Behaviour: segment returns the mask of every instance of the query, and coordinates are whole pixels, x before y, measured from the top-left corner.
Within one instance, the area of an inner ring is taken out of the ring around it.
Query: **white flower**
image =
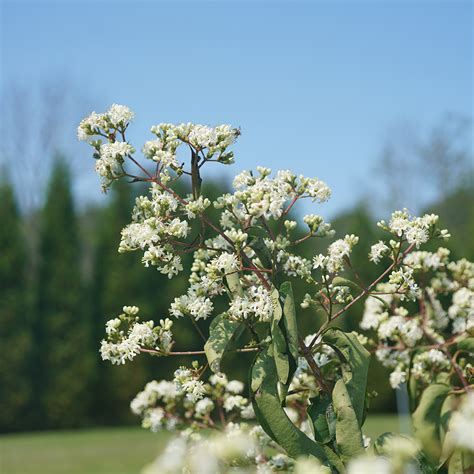
[[[119,318],[115,318],[111,320],[109,320],[106,324],[106,334],[109,336],[113,333],[117,332],[117,330],[119,327],[121,323],[121,321]]]
[[[200,196],[195,200],[191,200],[186,204],[185,208],[187,212],[188,219],[193,219],[199,214],[201,214],[210,206],[211,202],[209,199],[202,196]]]
[[[163,422],[165,415],[164,409],[160,407],[156,407],[146,411],[142,421],[142,427],[150,429],[153,432],[158,432],[163,426]]]
[[[293,474],[326,474],[329,472],[327,467],[321,465],[320,461],[313,457],[301,457],[296,459],[296,463],[295,464]]]
[[[239,262],[235,254],[224,252],[217,257],[211,261],[211,265],[219,270],[223,271],[225,273],[231,273],[239,268]]]
[[[225,398],[223,406],[225,411],[229,412],[236,408],[239,408],[243,406],[247,403],[246,399],[240,395],[232,395]]]
[[[123,365],[128,360],[130,361],[134,359],[135,356],[139,354],[140,350],[140,346],[137,342],[133,340],[126,339],[117,343],[113,343],[103,340],[101,343],[100,352],[103,360],[109,360],[112,364]]]
[[[205,394],[205,390],[203,382],[195,380],[196,381],[190,381],[186,383],[183,387],[184,389],[187,393],[186,398],[193,402],[195,402],[201,398]]]
[[[97,114],[96,112],[92,112],[90,115],[82,120],[77,130],[77,135],[79,140],[84,141],[97,134],[102,130],[107,127],[105,118],[105,114]]]
[[[174,317],[181,317],[185,315],[191,315],[195,320],[203,319],[207,319],[213,311],[213,304],[210,299],[202,296],[197,296],[191,293],[192,294],[184,295],[175,299],[171,305],[170,312]]]
[[[429,236],[428,229],[421,227],[412,226],[407,229],[405,233],[406,237],[408,243],[413,244],[418,248],[422,244],[428,242]]]
[[[460,448],[474,453],[474,431],[472,428],[474,424],[474,392],[470,391],[464,398],[457,412],[453,413],[450,422],[450,427],[455,445]]]
[[[369,254],[369,260],[375,263],[379,263],[382,257],[383,256],[389,251],[389,247],[382,241],[379,241],[379,242],[371,246],[371,250]]]
[[[195,410],[198,415],[203,416],[210,413],[214,408],[214,402],[209,398],[205,397],[200,400],[196,403]]]
[[[269,292],[262,286],[252,286],[244,297],[236,297],[231,303],[228,313],[231,318],[235,320],[242,320],[254,316],[261,321],[267,321],[271,319],[274,309],[273,302]]]
[[[134,148],[129,144],[125,142],[114,142],[101,145],[99,152],[100,157],[96,162],[95,170],[100,177],[102,182],[102,186],[105,191],[108,188],[113,180],[122,176],[124,172],[123,169],[123,165],[125,157],[134,153]]]
[[[313,269],[320,268],[327,270],[330,273],[336,273],[342,271],[344,266],[344,258],[349,257],[353,247],[358,243],[359,238],[354,235],[346,235],[343,239],[339,239],[333,242],[328,248],[328,256],[321,255],[321,254],[313,258]]]
[[[226,391],[229,393],[235,394],[239,394],[243,392],[244,388],[244,384],[240,381],[236,380],[233,380],[229,381],[226,387]]]
[[[109,120],[113,127],[117,128],[121,126],[126,127],[130,121],[134,118],[134,114],[128,107],[123,105],[113,104],[107,112],[106,115],[107,119]]]
[[[388,459],[382,457],[368,456],[363,456],[351,460],[348,465],[347,470],[347,474],[393,474],[392,466]]]
[[[402,383],[406,382],[407,378],[407,373],[397,368],[396,370],[391,373],[389,378],[391,387],[396,390]]]
[[[241,415],[243,419],[254,419],[255,417],[255,413],[253,407],[253,406],[250,402],[248,405],[244,406],[241,410]]]

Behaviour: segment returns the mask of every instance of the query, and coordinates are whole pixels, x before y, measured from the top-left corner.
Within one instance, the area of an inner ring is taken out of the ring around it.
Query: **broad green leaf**
[[[347,389],[343,379],[339,379],[335,384],[332,395],[334,410],[336,414],[336,440],[338,449],[342,460],[346,462],[352,458],[361,455],[365,452],[363,441],[362,432]]]
[[[425,389],[421,397],[420,402],[412,417],[415,435],[420,442],[430,462],[437,463],[439,459],[441,452],[440,426],[441,422],[441,409],[450,389],[449,385],[439,384],[432,384]]]
[[[334,287],[339,286],[346,286],[360,291],[361,287],[354,282],[345,278],[337,276],[333,278],[332,282],[331,282]]]
[[[362,426],[365,416],[366,392],[368,372],[370,360],[370,354],[359,341],[356,335],[352,333],[346,333],[339,329],[335,328],[329,328],[323,335],[323,341],[335,349],[337,353],[343,356],[343,362],[347,363],[350,367],[350,371],[345,370],[343,365],[344,381],[360,426]]]
[[[286,353],[287,347],[284,335],[276,321],[273,321],[271,331],[274,348],[274,356],[276,368],[277,369],[278,379],[282,384],[286,384],[288,381],[290,370],[288,356]]]
[[[283,317],[289,351],[296,363],[299,357],[298,342],[298,333],[296,315],[295,305],[291,282],[286,281],[280,287],[280,294],[283,299]]]
[[[238,272],[234,272],[234,273],[227,274],[226,277],[227,284],[232,295],[242,296],[243,292],[240,280],[239,274]]]
[[[275,362],[279,380],[283,385],[287,384],[290,372],[290,366],[287,351],[288,351],[285,336],[279,325],[281,319],[283,314],[280,303],[278,291],[275,289],[271,294],[274,306],[274,310],[273,319],[271,325],[271,332]],[[282,396],[286,396],[286,391],[282,386]]]
[[[325,444],[331,441],[332,438],[328,423],[327,416],[328,409],[331,404],[331,400],[329,396],[321,394],[318,395],[310,399],[311,403],[307,409],[308,415],[312,422],[313,429],[315,440]]]
[[[344,466],[336,454],[331,449],[312,440],[307,436],[292,423],[281,406],[277,388],[277,376],[272,344],[258,354],[251,369],[251,398],[257,418],[265,432],[288,453],[291,457],[296,458],[300,456],[313,456],[317,458],[323,463],[334,465],[339,472],[344,472]],[[254,386],[259,388],[253,391]]]
[[[232,321],[228,319],[226,314],[222,313],[215,317],[210,324],[209,337],[204,346],[204,348],[210,369],[215,373],[220,373],[220,363],[225,351],[233,340],[240,336],[244,329],[244,325],[240,322]]]

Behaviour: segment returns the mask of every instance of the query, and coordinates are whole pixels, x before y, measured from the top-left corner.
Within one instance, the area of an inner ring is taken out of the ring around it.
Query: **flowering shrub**
[[[184,270],[182,255],[193,254],[187,293],[177,296],[168,311],[173,318],[189,318],[205,340],[202,351],[174,351],[171,319],[140,322],[136,306],[124,307],[122,315],[106,323],[106,337],[101,346],[102,359],[121,365],[143,352],[158,356],[206,355],[205,366],[195,361],[176,369],[173,381],[150,381],[131,403],[132,411],[142,418],[144,428],[177,430],[180,434],[145,472],[154,473],[195,472],[380,472],[462,472],[472,465],[474,405],[471,382],[474,334],[474,265],[466,260],[449,261],[449,251],[441,247],[434,254],[418,249],[428,241],[449,239],[448,231],[437,228],[437,215],[412,216],[405,210],[394,212],[388,222],[378,223],[388,237],[372,245],[367,264],[381,266],[380,276],[373,282],[363,282],[351,261],[351,253],[359,238],[353,234],[331,242],[324,253],[308,259],[298,254],[300,244],[311,239],[332,238],[335,233],[320,215],[303,216],[304,230],[289,214],[297,202],[306,199],[321,204],[330,198],[330,188],[320,180],[257,166],[257,172],[244,171],[235,177],[232,191],[212,201],[201,193],[201,169],[208,163],[231,164],[235,158],[231,149],[241,131],[228,125],[162,124],[150,128],[155,137],[143,145],[143,154],[152,166],[140,162],[125,135],[133,114],[126,106],[114,105],[104,114],[93,113],[79,124],[78,137],[91,145],[104,192],[119,178],[149,183],[149,194],[137,197],[130,224],[122,230],[119,252],[140,251],[143,263],[172,278]],[[390,381],[394,388],[407,382],[412,404],[415,439],[388,433],[379,437],[371,448],[362,431],[367,412],[367,379],[371,352],[392,370]],[[220,365],[228,351],[255,353],[246,390],[242,381],[228,380]],[[325,315],[325,323],[315,324],[314,334],[301,334],[292,283],[297,278],[308,290],[300,306]],[[360,299],[365,299],[365,310],[361,326],[368,334],[346,333],[333,324]],[[174,184],[185,178],[189,183],[189,194],[178,193]],[[180,147],[190,151],[190,163],[180,163],[177,154]],[[211,319],[209,335],[203,335],[198,321]],[[216,315],[217,302],[226,301],[226,311]],[[218,210],[219,219],[210,218],[209,208]]]

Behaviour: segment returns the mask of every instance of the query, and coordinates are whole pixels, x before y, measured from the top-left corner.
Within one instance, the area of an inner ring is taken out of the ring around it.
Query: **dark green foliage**
[[[64,427],[82,425],[88,422],[90,402],[90,380],[93,356],[90,350],[90,334],[85,311],[85,297],[81,274],[81,245],[79,239],[77,221],[71,193],[69,170],[63,161],[57,159],[53,169],[42,214],[39,242],[39,263],[38,267],[35,304],[34,339],[33,379],[35,386],[34,418],[41,428]]]
[[[0,254],[0,345],[2,353],[0,360],[0,413],[0,432],[10,431],[27,428],[26,424],[31,397],[31,389],[28,364],[31,347],[31,338],[29,317],[27,276],[28,256],[21,226],[21,220],[11,185],[6,181],[1,180],[0,187]]]

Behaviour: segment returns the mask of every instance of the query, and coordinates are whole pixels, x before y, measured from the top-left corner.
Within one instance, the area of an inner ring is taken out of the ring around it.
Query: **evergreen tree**
[[[28,375],[28,366],[31,343],[31,336],[28,315],[28,297],[27,270],[28,260],[26,246],[21,227],[21,220],[11,185],[5,179],[0,184],[0,236],[0,345],[2,352],[0,360],[0,431],[2,432],[28,428],[26,415],[31,397],[31,387]]]
[[[39,426],[44,427],[72,427],[86,423],[88,415],[90,379],[92,366],[92,360],[90,348],[90,321],[84,312],[83,289],[81,274],[81,255],[78,228],[70,185],[69,169],[63,160],[57,159],[54,165],[41,218],[39,245],[39,261],[37,277],[35,338],[35,360],[36,410]]]

